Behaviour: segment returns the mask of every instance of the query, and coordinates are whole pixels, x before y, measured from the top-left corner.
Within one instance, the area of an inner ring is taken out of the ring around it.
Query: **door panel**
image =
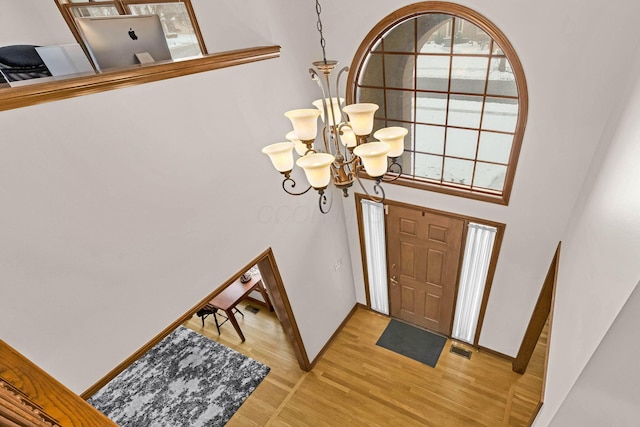
[[[459,219],[411,208],[390,205],[387,220],[387,231],[388,257],[390,277],[390,315],[445,335],[450,335],[458,273],[461,254],[464,221]]]

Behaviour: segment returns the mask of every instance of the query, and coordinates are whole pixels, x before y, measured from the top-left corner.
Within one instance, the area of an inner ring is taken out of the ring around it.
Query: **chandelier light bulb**
[[[303,156],[306,154],[307,150],[307,146],[303,143],[300,140],[295,133],[295,131],[291,131],[287,133],[285,137],[290,141],[294,143],[294,146],[295,150],[299,156]]]
[[[303,169],[310,185],[317,190],[326,188],[330,182],[331,174],[330,165],[334,162],[335,158],[333,155],[326,153],[312,153],[297,159],[296,164]]]
[[[320,111],[317,109],[299,109],[287,111],[284,115],[289,118],[293,126],[295,133],[299,140],[304,141],[308,141],[315,140],[317,133],[317,119],[320,115]]]
[[[388,166],[387,163],[387,155],[390,150],[389,144],[378,141],[374,141],[356,146],[353,151],[355,155],[359,156],[368,175],[375,178],[383,176],[387,171]]]
[[[323,122],[325,122],[324,111],[324,105],[326,105],[327,111],[331,119],[329,125],[334,126],[336,124],[341,122],[341,107],[345,100],[341,98],[334,97],[330,99],[325,97],[324,104],[322,99],[315,100],[312,104],[321,112],[320,116]]]
[[[357,140],[356,136],[354,132],[349,125],[343,125],[345,126],[340,126],[340,130],[341,134],[340,139],[343,145],[344,145],[348,148],[354,148],[357,144]]]
[[[357,104],[346,105],[343,110],[349,117],[349,121],[352,129],[357,136],[365,136],[370,135],[373,129],[374,117],[375,112],[379,109],[378,105],[371,103],[361,103]]]
[[[386,127],[388,128],[383,128],[375,132],[373,136],[380,141],[389,144],[390,150],[387,156],[394,158],[399,157],[403,154],[404,150],[404,137],[408,134],[408,130],[403,127]]]
[[[273,165],[279,172],[283,173],[290,172],[293,168],[293,156],[292,152],[294,147],[294,143],[290,141],[285,142],[281,142],[269,145],[262,149],[263,153],[268,155]]]

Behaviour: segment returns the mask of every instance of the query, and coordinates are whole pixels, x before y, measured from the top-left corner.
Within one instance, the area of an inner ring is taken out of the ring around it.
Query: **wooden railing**
[[[117,425],[89,404],[6,343],[0,339],[0,426],[21,426],[99,427],[105,426],[114,427]]]
[[[0,89],[0,111],[23,107],[48,102],[136,85],[171,78],[249,63],[279,57],[280,53],[280,46],[262,46],[217,53],[198,58],[172,62],[172,61],[126,68],[102,73],[45,82],[30,85]]]

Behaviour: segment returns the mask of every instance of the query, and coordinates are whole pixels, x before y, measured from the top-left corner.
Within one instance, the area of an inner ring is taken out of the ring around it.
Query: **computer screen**
[[[122,67],[148,62],[151,56],[153,61],[171,60],[171,56],[159,17],[155,15],[124,15],[122,16],[94,17],[76,18],[78,29],[93,61],[99,71],[111,68]]]

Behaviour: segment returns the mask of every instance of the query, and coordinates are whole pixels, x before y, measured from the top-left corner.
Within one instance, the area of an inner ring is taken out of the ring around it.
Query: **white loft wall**
[[[66,24],[60,15],[54,1],[42,0],[0,0],[0,36],[0,46],[15,44],[22,44],[49,45],[71,43],[75,41]]]
[[[85,390],[269,246],[273,248],[309,357],[314,358],[356,302],[342,209],[334,209],[328,216],[318,214],[314,195],[297,198],[285,195],[280,186],[281,179],[259,148],[280,140],[290,127],[281,112],[309,97],[314,86],[297,86],[306,76],[307,65],[299,66],[286,38],[298,44],[315,38],[313,31],[292,36],[277,31],[296,31],[297,24],[273,14],[249,15],[243,26],[259,33],[259,39],[284,46],[281,58],[0,113],[0,200],[0,336],[76,392]],[[301,17],[297,5],[279,1],[273,7]],[[249,2],[226,2],[238,15]],[[208,13],[199,15],[200,24],[208,29]],[[21,25],[38,27],[37,21],[24,20]],[[343,259],[342,269],[333,269],[338,259]],[[210,38],[231,36],[209,32]],[[290,85],[294,89],[285,97],[281,96]],[[306,27],[315,28],[312,15]]]
[[[628,322],[637,325],[640,320],[635,300],[630,300],[630,308],[620,311],[640,279],[638,264],[640,257],[640,195],[638,188],[640,173],[637,162],[640,157],[640,125],[637,118],[640,113],[640,79],[636,78],[633,84],[621,82],[625,92],[603,134],[584,190],[579,199],[563,241],[550,346],[550,355],[545,402],[536,425],[546,425],[576,380],[575,391],[567,402],[568,408],[562,412],[566,415],[572,413],[575,401],[590,387],[602,384],[600,405],[605,408],[605,400],[614,398],[612,386],[599,382],[599,375],[605,375],[602,369],[609,369],[611,377],[623,375],[626,379],[619,386],[618,392],[635,390],[636,395],[630,395],[631,402],[638,403],[637,384],[640,380],[639,370],[621,363],[635,344],[620,339],[620,334],[628,329]],[[626,66],[635,77],[640,71],[640,47],[628,51]],[[636,420],[639,408],[625,408],[619,416],[629,417],[629,411],[634,409]],[[601,342],[619,312],[621,324],[615,323],[609,335]],[[582,374],[585,378],[581,380],[578,376],[593,354],[593,363]],[[618,408],[607,408],[611,414],[618,413]],[[622,423],[618,424],[611,419],[610,425],[629,425]],[[606,368],[601,367],[604,360],[608,362]]]
[[[629,338],[637,336],[638,316],[640,309],[640,287],[637,286],[590,360],[552,421],[551,425],[560,427],[569,426],[597,427],[604,426],[632,427],[637,425],[640,412],[640,364],[636,363],[640,349],[640,341]]]

